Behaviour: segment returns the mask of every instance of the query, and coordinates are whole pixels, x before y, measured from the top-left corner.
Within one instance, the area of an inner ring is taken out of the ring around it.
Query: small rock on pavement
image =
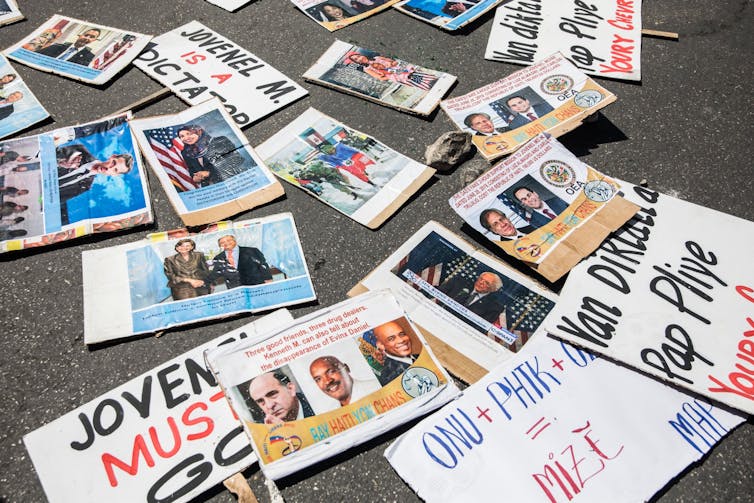
[[[480,158],[476,158],[463,165],[463,166],[459,171],[459,177],[460,185],[459,190],[467,186],[491,167],[489,163],[485,160]]]
[[[475,153],[472,141],[472,134],[458,131],[453,131],[442,134],[433,144],[428,146],[425,152],[425,157],[427,165],[436,169],[440,172],[444,173],[449,171]]]

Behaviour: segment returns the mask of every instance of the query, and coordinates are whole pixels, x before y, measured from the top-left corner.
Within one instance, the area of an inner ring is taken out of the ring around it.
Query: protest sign
[[[643,371],[751,414],[754,410],[754,293],[754,265],[750,257],[754,242],[754,223],[674,198],[642,187],[624,183],[625,197],[642,207],[637,215],[609,237],[592,256],[573,270],[562,291],[561,300],[545,322],[545,327],[555,335],[609,356]]]
[[[510,357],[524,345],[538,328],[557,300],[557,296],[494,258],[480,251],[438,223],[431,221],[426,224],[350,291],[349,296],[368,290],[390,288],[413,321],[428,339],[440,361],[450,372],[468,382],[474,382],[499,363]]]
[[[144,48],[152,37],[148,35],[113,28],[59,15],[55,15],[26,38],[5,50],[4,54],[10,58],[42,71],[53,73],[92,84],[105,84],[131,62]]]
[[[421,422],[389,447],[385,455],[398,474],[427,502],[466,501],[517,501],[535,502],[598,501],[627,502],[646,501],[689,464],[699,459],[733,428],[743,422],[742,418],[570,346],[553,340],[540,333],[523,350],[494,369],[483,379],[465,390],[463,396]]]
[[[263,471],[269,478],[276,479],[326,459],[439,407],[458,394],[458,390],[391,294],[385,290],[362,295],[316,312],[280,327],[261,342],[238,343],[205,352],[206,360],[234,410],[240,417]]]
[[[127,121],[129,115],[124,114],[85,124],[61,129],[37,136],[0,141],[0,168],[2,203],[0,211],[0,251],[9,251],[46,245],[93,233],[116,231],[152,222],[153,218],[149,202],[146,178],[136,144]]]
[[[256,121],[306,95],[307,91],[286,76],[240,46],[196,21],[191,22],[155,38],[145,51],[134,61],[134,65],[151,77],[172,90],[180,98],[191,105],[197,105],[213,97],[219,98],[237,125],[244,127]]]
[[[49,502],[103,501],[128,503],[136,501],[188,501],[254,462],[255,458],[236,416],[228,406],[212,374],[205,367],[203,356],[205,350],[240,340],[259,340],[263,334],[293,319],[286,310],[279,310],[200,346],[143,374],[24,436],[24,441]]]
[[[385,9],[399,1],[398,0],[291,0],[301,11],[331,32],[357,22]]]
[[[509,0],[497,9],[485,54],[486,59],[524,65],[530,65],[551,54],[559,51],[580,70],[587,74],[611,78],[637,81],[641,80],[640,56],[641,52],[641,0],[596,0],[590,3],[578,1],[566,2],[555,0],[543,0],[536,2],[524,0]]]
[[[231,12],[232,12],[249,3],[252,0],[206,0],[212,4],[220,7]]]
[[[24,19],[24,15],[20,11],[15,1],[13,0],[0,0],[0,26],[9,24],[15,22],[19,20]]]
[[[466,25],[496,6],[503,0],[403,0],[394,6],[397,10],[446,30],[455,30]]]
[[[340,41],[335,41],[313,66],[306,71],[303,76],[307,80],[373,101],[399,110],[422,115],[429,115],[436,107],[441,99],[456,80],[455,76],[445,73],[421,67],[396,58],[386,56],[376,51],[360,47]]]
[[[450,199],[449,204],[467,223],[510,255],[527,263],[550,281],[555,281],[598,247],[604,238],[631,218],[640,208],[617,195],[620,187],[617,182],[585,164],[549,135],[540,135],[511,156],[493,167]]]
[[[87,345],[141,333],[155,332],[167,328],[244,312],[257,312],[316,299],[292,216],[288,212],[253,220],[220,223],[208,232],[190,235],[186,233],[162,233],[146,240],[104,249],[82,252],[84,299],[84,337]]]
[[[50,115],[4,56],[0,56],[0,138],[11,135],[28,127],[48,117]]]
[[[275,178],[249,144],[247,139],[235,124],[217,99],[213,99],[178,114],[130,121],[138,142],[174,207],[186,225],[194,226],[217,221],[268,202],[284,194],[282,186]]]
[[[578,127],[585,118],[615,101],[616,96],[600,86],[559,54],[555,54],[529,67],[516,72],[505,78],[464,95],[441,102],[441,106],[459,128],[473,134],[473,141],[485,159],[493,159],[512,152],[538,134],[545,132],[557,137]]]
[[[378,227],[407,201],[409,197],[433,176],[435,170],[419,163],[393,150],[372,137],[352,129],[310,107],[306,112],[255,149],[273,172],[282,179],[304,190],[363,225],[373,229]]]

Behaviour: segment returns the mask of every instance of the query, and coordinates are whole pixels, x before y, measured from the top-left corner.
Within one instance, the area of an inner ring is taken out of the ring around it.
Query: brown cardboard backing
[[[264,188],[231,201],[205,209],[181,214],[178,214],[187,226],[195,226],[202,225],[218,221],[264,204],[284,195],[284,189],[279,181],[275,177],[272,184]],[[178,210],[173,203],[174,209]]]
[[[386,207],[370,221],[365,224],[369,229],[376,229],[390,217],[394,213],[418,190],[433,176],[436,170],[430,167],[426,167],[414,180],[409,186],[405,189]]]
[[[557,245],[542,262],[537,265],[532,264],[540,274],[552,282],[556,281],[596,249],[611,232],[615,231],[639,211],[639,206],[617,195],[602,207],[593,217],[576,229],[564,239],[559,241]]]

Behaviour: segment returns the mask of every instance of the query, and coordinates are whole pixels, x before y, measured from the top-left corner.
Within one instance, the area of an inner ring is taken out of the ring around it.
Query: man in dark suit
[[[80,144],[74,144],[57,148],[56,154],[58,169],[58,176],[59,198],[61,210],[61,224],[69,224],[67,201],[90,190],[96,175],[117,176],[130,172],[133,165],[133,157],[128,154],[112,154],[106,161],[101,161],[93,156],[86,147]]]
[[[53,44],[45,48],[39,50],[38,53],[44,55],[84,66],[88,66],[94,57],[94,53],[86,46],[97,39],[101,33],[98,28],[91,28],[80,34],[75,42],[71,43],[70,42],[59,44],[60,43]]]
[[[262,252],[256,248],[238,246],[235,238],[232,234],[219,237],[218,244],[224,250],[214,257],[211,271],[207,281],[211,283],[220,277],[224,278],[226,286],[229,289],[244,285],[255,285],[273,281],[270,269]]]
[[[287,422],[313,416],[314,412],[303,394],[298,392],[296,386],[284,372],[278,371],[264,373],[252,379],[249,384],[249,395],[263,413],[264,417],[262,421],[256,421],[267,424]]]
[[[536,229],[531,225],[527,225],[520,228],[515,227],[509,218],[502,212],[496,209],[485,209],[480,215],[480,223],[483,228],[499,236],[501,240],[511,240],[520,238]]]
[[[505,309],[504,300],[500,292],[503,285],[501,278],[497,274],[490,272],[482,272],[472,284],[471,279],[457,274],[438,289],[454,300],[490,323],[497,321],[501,313]]]
[[[545,102],[532,106],[529,100],[519,95],[508,98],[506,102],[509,109],[516,114],[509,124],[510,129],[515,129],[526,125],[553,111],[553,107]]]
[[[17,102],[23,98],[23,93],[19,91],[15,91],[10,94],[5,98],[0,100],[0,120],[4,119],[10,116],[14,111],[14,107],[13,103]]]
[[[373,331],[376,341],[376,346],[378,350],[382,351],[385,357],[382,370],[378,378],[379,382],[384,386],[399,376],[410,367],[415,358],[413,354],[412,341],[410,336],[399,323],[395,321],[391,321],[375,327]]]
[[[490,116],[490,115],[481,112],[479,113],[473,113],[467,116],[464,120],[464,124],[471,129],[475,131],[474,135],[485,136],[490,136],[510,131],[510,128],[506,127],[499,128],[495,128]]]
[[[521,186],[515,190],[513,194],[525,210],[532,215],[529,223],[538,228],[552,220],[565,210],[569,206],[566,202],[554,195],[547,199],[541,198],[538,193],[527,186]]]

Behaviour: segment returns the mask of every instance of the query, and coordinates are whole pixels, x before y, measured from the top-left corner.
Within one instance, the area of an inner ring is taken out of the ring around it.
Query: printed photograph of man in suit
[[[409,368],[421,350],[421,346],[417,339],[415,343],[411,336],[412,334],[398,319],[376,326],[373,330],[376,341],[376,348],[384,354],[383,369],[378,377],[380,384],[384,386],[402,374],[405,370]]]
[[[460,304],[490,323],[496,322],[505,307],[504,298],[501,291],[503,284],[502,280],[497,274],[490,272],[483,272],[474,279],[457,274],[438,289]]]
[[[272,275],[266,259],[260,250],[254,247],[238,246],[235,235],[229,234],[218,238],[218,245],[224,250],[213,257],[213,264],[207,282],[212,283],[220,277],[224,279],[227,289],[235,288],[239,286],[260,284],[272,281]]]
[[[299,392],[297,386],[286,373],[280,369],[259,375],[248,382],[248,394],[253,404],[251,411],[254,422],[268,424],[287,422],[313,416],[314,412],[305,396]]]
[[[514,95],[506,99],[506,104],[513,114],[515,114],[509,125],[510,129],[516,129],[520,127],[525,126],[552,111],[553,107],[546,102],[542,102],[534,105],[525,97],[521,95]]]
[[[39,50],[38,53],[44,55],[57,59],[84,66],[88,66],[94,57],[94,53],[87,46],[98,39],[102,31],[97,28],[90,28],[78,34],[75,42],[55,43]]]

